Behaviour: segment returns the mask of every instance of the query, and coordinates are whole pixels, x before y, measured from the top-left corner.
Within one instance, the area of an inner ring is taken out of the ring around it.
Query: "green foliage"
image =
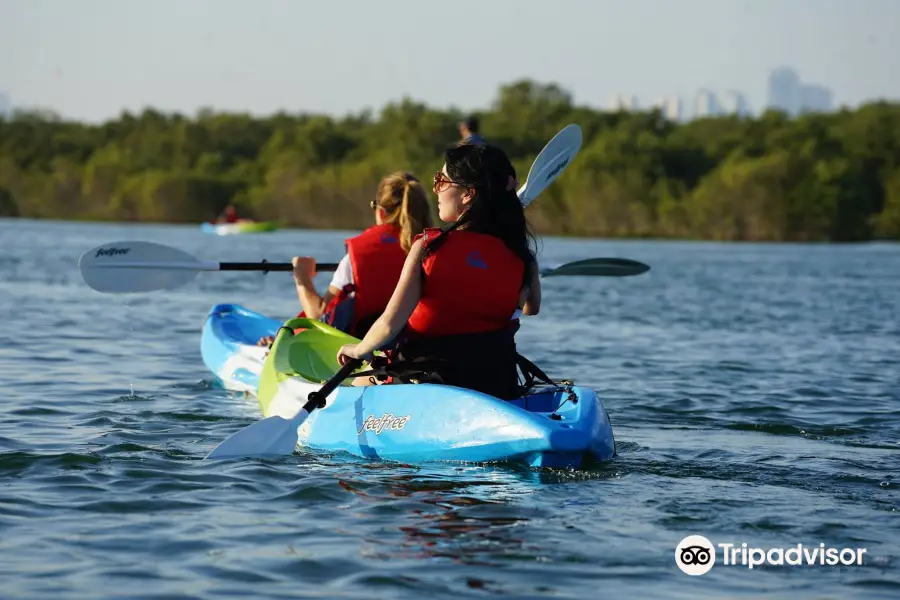
[[[900,240],[900,169],[896,169],[888,178],[885,185],[885,202],[882,210],[872,218],[872,224],[874,229],[874,233],[877,238],[884,239]]]
[[[838,113],[807,115],[794,119],[771,110],[756,118],[720,117],[679,124],[666,121],[658,111],[634,113],[598,111],[575,105],[570,94],[557,85],[521,80],[502,86],[490,108],[480,114],[483,134],[508,152],[523,180],[536,153],[565,124],[578,122],[585,134],[583,151],[566,173],[527,211],[538,232],[597,236],[694,238],[724,240],[900,240],[900,106],[881,102]],[[368,112],[344,117],[278,114],[263,118],[201,110],[194,118],[147,109],[97,126],[65,121],[52,114],[23,111],[0,123],[0,216],[47,218],[179,222],[197,222],[214,218],[226,204],[235,202],[243,216],[307,227],[363,228],[372,222],[368,204],[381,177],[397,169],[410,170],[427,182],[441,166],[443,149],[457,142],[460,111],[432,109],[409,98],[387,105],[375,116]]]

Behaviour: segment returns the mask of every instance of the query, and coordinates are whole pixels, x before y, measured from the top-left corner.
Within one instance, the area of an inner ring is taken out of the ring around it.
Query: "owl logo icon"
[[[681,540],[675,550],[675,561],[680,570],[688,575],[695,576],[702,575],[711,570],[716,561],[715,548],[711,541],[704,536],[690,535]]]

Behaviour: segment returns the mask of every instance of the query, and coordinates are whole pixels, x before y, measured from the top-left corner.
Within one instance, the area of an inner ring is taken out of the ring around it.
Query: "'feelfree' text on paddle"
[[[120,248],[112,247],[110,248],[102,248],[98,250],[95,255],[95,258],[102,256],[109,256],[124,255],[130,252],[130,248]]]
[[[568,157],[556,166],[548,175],[545,179],[545,181],[549,181],[553,178],[563,169],[569,164],[569,159]]]

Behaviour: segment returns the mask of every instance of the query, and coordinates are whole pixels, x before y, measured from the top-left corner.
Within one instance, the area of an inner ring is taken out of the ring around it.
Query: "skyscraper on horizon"
[[[699,118],[712,117],[721,114],[721,107],[715,94],[709,90],[703,89],[699,89],[695,95],[693,105],[693,118]]]
[[[783,111],[792,116],[807,112],[826,112],[833,109],[833,93],[829,88],[816,84],[806,84],[802,82],[798,74],[794,69],[787,67],[779,67],[770,73],[768,81],[768,106]]]
[[[800,113],[819,112],[827,112],[833,110],[833,95],[831,90],[823,86],[815,85],[802,85],[800,92]]]
[[[676,122],[683,120],[683,107],[681,98],[676,95],[660,97],[657,101],[653,103],[652,107],[659,109],[662,114],[667,120]]]
[[[770,72],[768,80],[768,85],[767,106],[786,112],[787,114],[794,115],[798,112],[799,108],[800,80],[798,74],[792,68],[786,67],[780,67]]]
[[[728,90],[722,94],[720,105],[723,113],[740,116],[748,116],[751,112],[746,97],[742,92],[735,90]]]
[[[611,98],[610,105],[611,110],[616,111],[637,111],[639,107],[637,97],[632,94],[616,94]]]

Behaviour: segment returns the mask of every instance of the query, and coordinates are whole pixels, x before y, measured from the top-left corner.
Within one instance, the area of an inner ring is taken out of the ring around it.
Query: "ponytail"
[[[414,238],[423,232],[425,228],[431,226],[431,211],[425,189],[416,177],[410,173],[400,171],[391,174],[384,178],[379,185],[376,202],[385,212],[384,222],[397,225],[400,229],[400,244],[405,254],[409,252]]]

